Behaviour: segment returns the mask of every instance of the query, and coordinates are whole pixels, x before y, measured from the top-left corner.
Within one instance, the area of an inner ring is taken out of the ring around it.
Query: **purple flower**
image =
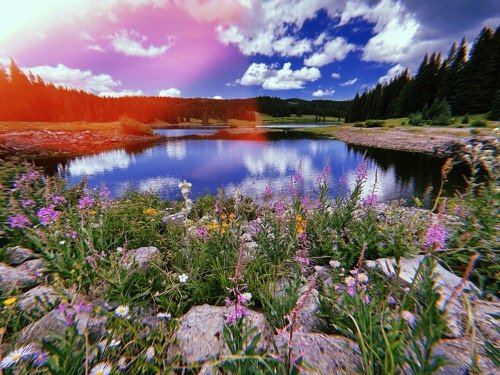
[[[429,227],[428,231],[427,231],[424,244],[429,248],[435,250],[442,250],[445,246],[445,242],[447,233],[446,229],[439,224],[440,223],[435,223]]]
[[[417,322],[415,315],[410,312],[406,310],[402,311],[402,318],[407,322],[410,327],[414,328]]]
[[[31,207],[35,205],[35,201],[32,199],[25,199],[21,201],[21,206],[26,209],[27,208]]]
[[[377,196],[374,192],[373,194],[368,195],[365,199],[363,204],[365,208],[372,208],[376,206],[377,202]]]
[[[52,205],[48,207],[40,209],[37,213],[37,217],[39,218],[41,224],[47,226],[55,222],[56,222],[60,215],[60,212],[56,211]]]
[[[69,230],[69,231],[65,233],[65,237],[68,238],[74,239],[78,236],[77,232],[73,230]]]
[[[359,163],[356,170],[356,180],[361,181],[363,181],[367,179],[367,164],[366,160],[363,159],[362,162]]]
[[[21,229],[31,225],[32,224],[30,220],[23,214],[17,214],[17,215],[9,217],[7,220],[8,223],[11,228],[17,228]]]
[[[395,298],[391,296],[389,296],[388,300],[388,304],[392,306],[397,304],[397,302]]]
[[[284,201],[282,199],[275,204],[275,210],[277,215],[279,216],[283,216],[286,210],[286,205]]]
[[[204,226],[202,226],[197,229],[196,233],[199,239],[203,240],[203,241],[207,238],[208,234],[207,228]]]
[[[83,210],[89,209],[89,208],[93,206],[95,202],[93,197],[88,195],[86,195],[79,199],[79,208]]]
[[[107,186],[106,185],[102,185],[99,192],[99,199],[101,203],[101,207],[102,209],[106,209],[110,207],[110,196],[111,194]]]
[[[331,174],[331,168],[328,164],[323,170],[321,174],[317,177],[317,184],[321,186],[322,185],[326,185],[329,180],[330,180]]]
[[[271,199],[273,195],[273,191],[272,187],[268,185],[269,186],[266,186],[264,190],[263,195],[264,200],[269,200]]]
[[[356,279],[354,278],[355,277],[349,276],[345,278],[345,283],[347,287],[352,288],[356,285]]]
[[[49,353],[45,351],[39,350],[37,350],[32,354],[33,362],[36,367],[41,367],[45,365],[49,358]]]
[[[309,258],[300,256],[296,256],[295,259],[300,265],[304,266],[308,266],[310,262],[309,263]]]
[[[363,300],[365,304],[369,305],[371,301],[370,297],[368,297],[370,296],[366,294],[363,296]]]
[[[357,295],[356,294],[356,289],[353,287],[348,287],[347,290],[347,294],[351,296]]]
[[[293,183],[297,185],[301,183],[303,181],[303,177],[300,170],[297,170],[292,177],[292,179]]]
[[[56,195],[52,197],[52,203],[56,205],[62,204],[66,202],[66,200],[64,196],[58,195]]]

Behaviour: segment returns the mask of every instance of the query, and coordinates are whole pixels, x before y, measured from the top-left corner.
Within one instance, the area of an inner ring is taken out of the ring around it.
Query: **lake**
[[[343,194],[354,186],[356,168],[366,154],[368,165],[368,178],[364,195],[370,193],[374,186],[380,200],[403,199],[411,204],[413,196],[422,197],[429,188],[437,190],[440,179],[440,172],[444,159],[422,154],[409,153],[352,146],[340,141],[283,135],[266,139],[218,139],[213,136],[220,128],[210,128],[198,129],[189,128],[185,129],[162,129],[157,132],[170,138],[166,141],[150,146],[138,146],[131,149],[120,149],[93,155],[60,159],[45,159],[35,161],[51,172],[66,178],[70,185],[78,183],[86,175],[90,187],[98,187],[102,184],[106,184],[114,196],[120,196],[129,189],[156,193],[167,199],[180,199],[178,184],[185,179],[192,183],[192,197],[196,198],[207,193],[216,193],[219,188],[224,188],[225,194],[232,194],[238,186],[244,194],[258,199],[268,185],[276,192],[288,195],[292,176],[299,170],[303,177],[303,190],[312,196],[317,190],[317,178],[327,166],[331,169],[331,198]],[[460,169],[455,169],[449,178],[448,192],[464,187]],[[211,135],[210,139],[199,139],[194,136]]]

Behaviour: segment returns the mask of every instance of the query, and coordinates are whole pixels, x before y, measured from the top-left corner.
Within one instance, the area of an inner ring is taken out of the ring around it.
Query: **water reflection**
[[[440,180],[440,170],[444,160],[425,155],[350,146],[342,142],[323,139],[278,138],[267,142],[246,140],[214,139],[194,139],[172,140],[141,149],[109,151],[96,155],[60,160],[41,160],[37,162],[57,171],[72,184],[78,183],[83,175],[90,175],[88,181],[93,188],[103,183],[108,185],[113,194],[119,195],[129,188],[157,193],[168,199],[181,198],[176,185],[185,178],[193,184],[192,195],[196,197],[206,193],[214,193],[222,186],[229,194],[239,186],[245,194],[254,197],[259,197],[266,186],[271,186],[275,192],[288,195],[292,175],[299,169],[303,177],[303,187],[306,193],[315,194],[317,178],[327,165],[332,169],[332,183],[331,196],[337,196],[354,186],[356,167],[365,153],[368,160],[368,179],[364,193],[368,195],[376,181],[375,190],[382,200],[402,198],[411,202],[413,195],[422,196],[428,187],[437,187]],[[450,174],[450,190],[464,185],[459,169]]]

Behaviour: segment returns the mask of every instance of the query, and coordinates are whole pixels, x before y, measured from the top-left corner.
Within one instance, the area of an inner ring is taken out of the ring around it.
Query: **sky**
[[[30,71],[55,84],[86,90],[101,96],[145,95],[152,96],[226,98],[244,98],[265,95],[289,98],[345,100],[381,82],[386,82],[407,67],[414,73],[425,53],[437,50],[446,55],[452,43],[465,37],[471,43],[484,25],[496,28],[500,23],[500,1],[496,0],[348,0],[42,0],[0,0],[0,64],[8,65],[11,57],[26,72]]]

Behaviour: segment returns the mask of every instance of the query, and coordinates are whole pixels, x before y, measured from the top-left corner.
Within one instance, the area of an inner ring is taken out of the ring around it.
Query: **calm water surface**
[[[173,138],[167,141],[144,148],[114,150],[94,155],[58,160],[45,159],[37,161],[49,170],[66,178],[70,185],[78,183],[86,175],[91,188],[106,184],[114,196],[118,196],[130,189],[155,192],[168,199],[180,198],[177,185],[184,179],[192,183],[192,197],[197,197],[207,193],[216,193],[220,187],[229,195],[238,187],[247,195],[259,198],[266,186],[271,186],[275,192],[288,194],[292,176],[299,170],[303,176],[303,187],[307,194],[315,194],[317,178],[328,165],[332,171],[332,188],[329,194],[334,197],[353,187],[357,166],[366,154],[368,162],[368,179],[365,194],[371,191],[376,180],[375,190],[381,200],[404,199],[411,203],[413,196],[422,196],[426,190],[438,187],[441,166],[444,160],[426,155],[350,146],[343,142],[324,139],[295,139],[287,138],[264,141],[215,139],[185,139],[186,136],[213,133],[215,129],[171,129],[158,132]],[[463,185],[460,171],[455,170],[450,177],[448,192]],[[185,138],[176,140],[180,136]]]

